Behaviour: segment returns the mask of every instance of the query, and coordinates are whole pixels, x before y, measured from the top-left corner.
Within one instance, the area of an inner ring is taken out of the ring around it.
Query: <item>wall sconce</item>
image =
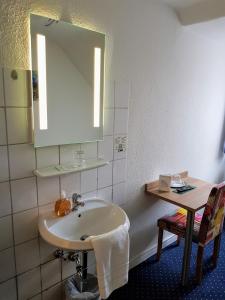
[[[47,94],[46,73],[46,40],[44,35],[38,34],[37,35],[37,57],[38,75],[38,79],[39,107],[39,122],[40,130],[44,130],[48,129],[47,112]]]
[[[100,127],[100,108],[101,90],[101,48],[96,48],[98,47],[94,48],[94,127]]]

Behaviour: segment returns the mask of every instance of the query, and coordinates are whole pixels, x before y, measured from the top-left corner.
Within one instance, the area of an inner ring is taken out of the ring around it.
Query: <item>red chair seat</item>
[[[174,213],[170,215],[166,215],[159,219],[158,220],[158,226],[163,229],[183,237],[185,236],[186,224],[186,211],[182,209],[178,210]],[[199,233],[200,226],[202,218],[202,215],[196,212],[195,217],[194,223],[193,240],[197,240]]]

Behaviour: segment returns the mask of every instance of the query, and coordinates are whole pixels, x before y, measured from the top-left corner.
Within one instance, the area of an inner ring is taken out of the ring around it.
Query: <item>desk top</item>
[[[207,202],[209,194],[214,184],[209,183],[196,178],[188,177],[183,177],[182,179],[188,184],[195,186],[196,186],[196,188],[187,192],[183,194],[174,193],[172,188],[169,192],[163,192],[158,190],[159,182],[159,181],[152,182],[145,185],[145,189],[146,193],[155,198],[158,198],[178,206],[190,211],[194,211],[193,212],[197,211],[205,206]]]

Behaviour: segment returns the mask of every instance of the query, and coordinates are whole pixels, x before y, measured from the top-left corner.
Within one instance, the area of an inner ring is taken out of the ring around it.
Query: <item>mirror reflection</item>
[[[31,15],[31,31],[33,86],[34,131],[34,147],[87,142],[103,139],[103,97],[104,59],[105,37],[103,34],[75,26],[64,22],[52,20],[41,16]]]

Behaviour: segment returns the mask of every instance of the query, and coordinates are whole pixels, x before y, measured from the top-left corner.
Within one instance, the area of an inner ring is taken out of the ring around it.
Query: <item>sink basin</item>
[[[77,211],[72,212],[68,215],[64,217],[57,217],[54,211],[49,211],[39,216],[39,231],[43,239],[49,243],[59,248],[74,250],[88,250],[93,248],[91,241],[92,237],[106,234],[122,225],[126,226],[129,230],[130,222],[124,210],[118,206],[100,199],[92,199],[84,200],[86,206],[82,207],[79,207]],[[82,236],[86,238],[85,240],[81,240]]]

